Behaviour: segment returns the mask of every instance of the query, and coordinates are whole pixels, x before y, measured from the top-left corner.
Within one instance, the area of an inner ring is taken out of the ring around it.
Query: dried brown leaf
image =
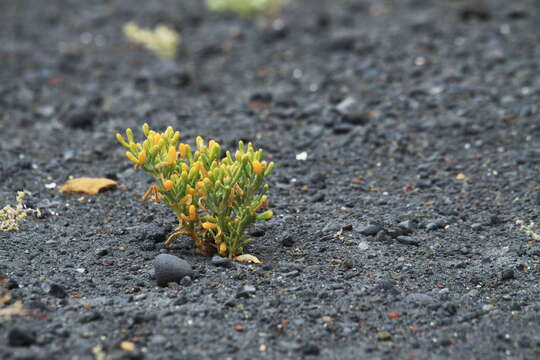
[[[262,263],[258,258],[253,255],[248,254],[244,254],[234,258],[235,261],[240,262],[244,262],[258,264],[262,264]]]
[[[82,193],[90,195],[97,195],[100,191],[111,188],[114,188],[119,184],[115,181],[110,179],[104,178],[93,178],[83,177],[69,180],[60,189],[61,192],[73,194],[76,193]]]

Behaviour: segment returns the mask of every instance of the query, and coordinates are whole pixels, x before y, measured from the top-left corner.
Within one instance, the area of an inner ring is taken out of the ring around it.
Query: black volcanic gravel
[[[205,12],[200,0],[126,1],[53,1],[0,1],[0,207],[14,203],[17,190],[27,190],[26,206],[40,209],[44,217],[28,216],[18,232],[0,232],[0,270],[14,302],[20,299],[28,315],[0,319],[0,359],[427,359],[540,359],[540,239],[540,155],[540,2],[535,0],[399,0],[293,0],[276,19],[247,19]],[[151,181],[145,173],[134,171],[113,135],[131,126],[140,139],[144,121],[161,130],[172,124],[189,143],[199,134],[232,150],[239,139],[256,142],[277,165],[270,179],[270,202],[276,217],[247,231],[254,240],[247,250],[263,261],[259,266],[197,256],[188,238],[178,237],[169,248],[162,243],[175,227],[175,215],[162,205],[139,201]],[[183,41],[177,61],[165,62],[124,40],[121,26],[132,19],[144,27],[164,23],[182,31]],[[57,190],[69,177],[102,176],[118,180],[120,187],[94,196],[66,195]],[[161,287],[156,282],[153,261],[160,254],[171,254],[190,263],[193,272]]]

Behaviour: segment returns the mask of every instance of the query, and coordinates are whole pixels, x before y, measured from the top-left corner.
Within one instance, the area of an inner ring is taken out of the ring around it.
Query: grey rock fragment
[[[173,282],[179,283],[185,276],[193,276],[193,271],[191,265],[185,260],[170,254],[160,254],[155,258],[154,263],[155,277],[157,282],[159,286],[166,286],[168,283]]]

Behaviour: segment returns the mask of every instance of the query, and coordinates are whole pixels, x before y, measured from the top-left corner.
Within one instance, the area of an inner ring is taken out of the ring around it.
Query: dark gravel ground
[[[42,210],[43,218],[28,217],[18,232],[0,232],[0,271],[8,280],[10,291],[34,316],[16,317],[0,324],[0,359],[236,359],[261,358],[382,359],[540,359],[540,241],[515,222],[538,223],[530,229],[540,234],[540,1],[433,1],[293,1],[276,21],[250,20],[206,13],[198,1],[14,1],[0,1],[0,204],[15,203],[16,190],[28,190],[26,206]],[[168,249],[161,243],[175,226],[174,214],[158,204],[139,202],[151,179],[143,173],[134,171],[113,136],[127,127],[139,129],[144,121],[159,129],[173,124],[191,142],[198,134],[232,148],[240,138],[256,142],[278,164],[271,178],[271,205],[277,216],[249,231],[255,240],[248,250],[265,264],[217,263],[194,254],[189,238],[180,238]],[[121,34],[121,26],[130,19],[148,27],[162,22],[183,31],[182,53],[174,63],[162,63],[151,54],[128,44]],[[174,286],[157,287],[152,262],[160,252],[179,256],[191,264],[194,272]],[[121,188],[93,196],[64,195],[57,190],[71,176],[104,176],[119,180]],[[123,340],[135,344],[134,352],[121,348]],[[306,151],[305,162],[296,158]]]

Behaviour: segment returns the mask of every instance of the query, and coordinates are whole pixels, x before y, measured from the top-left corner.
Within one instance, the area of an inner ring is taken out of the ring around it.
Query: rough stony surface
[[[278,18],[252,20],[205,12],[199,0],[129,1],[17,1],[0,1],[0,204],[14,204],[17,190],[27,190],[26,206],[42,210],[41,219],[30,214],[19,232],[0,233],[0,268],[13,299],[20,299],[28,314],[0,322],[0,359],[278,359],[286,358],[357,359],[535,359],[540,357],[540,242],[534,234],[540,233],[540,3],[534,0],[446,1],[315,0],[291,2]],[[160,129],[172,124],[191,143],[197,135],[215,139],[231,150],[240,139],[256,142],[277,165],[271,177],[270,199],[276,217],[249,230],[254,241],[247,250],[263,261],[261,265],[219,261],[197,256],[189,239],[180,237],[168,248],[162,243],[176,226],[174,215],[160,204],[139,201],[151,182],[145,174],[134,170],[114,138],[116,132],[132,126],[140,138],[140,127],[145,121]],[[142,49],[128,44],[120,33],[123,23],[132,20],[145,27],[166,23],[183,32],[184,42],[177,61],[164,63]],[[158,287],[153,272],[153,259],[160,254],[179,256],[193,265],[193,274],[174,285]],[[61,194],[57,189],[71,177],[102,176],[117,180],[121,186],[94,196]]]

